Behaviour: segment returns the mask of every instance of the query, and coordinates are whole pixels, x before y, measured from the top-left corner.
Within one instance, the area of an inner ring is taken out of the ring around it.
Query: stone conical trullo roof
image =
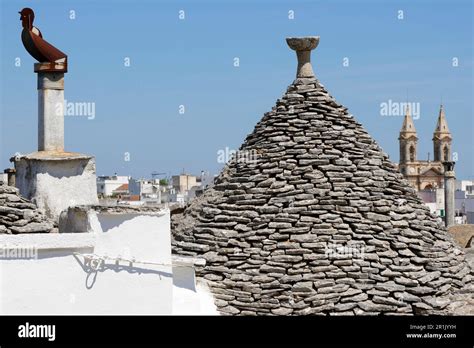
[[[200,255],[207,259],[206,265],[197,275],[208,281],[219,311],[226,314],[400,314],[412,314],[440,310],[445,304],[439,298],[471,282],[470,269],[462,252],[382,150],[366,131],[325,89],[314,76],[309,61],[310,50],[316,47],[319,37],[286,40],[297,52],[299,61],[297,78],[272,110],[265,115],[246,139],[236,156],[225,167],[216,180],[215,186],[196,199],[180,214],[172,217],[173,246],[175,254]]]

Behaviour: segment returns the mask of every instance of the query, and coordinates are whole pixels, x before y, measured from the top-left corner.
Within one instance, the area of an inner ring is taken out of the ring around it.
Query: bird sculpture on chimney
[[[23,8],[20,12],[23,30],[21,36],[23,44],[28,53],[40,63],[62,63],[67,67],[67,55],[43,39],[41,31],[33,25],[34,17],[34,11],[30,8]]]

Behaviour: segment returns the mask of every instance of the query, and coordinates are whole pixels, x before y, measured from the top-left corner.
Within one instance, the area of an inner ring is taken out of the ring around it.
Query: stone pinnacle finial
[[[318,36],[310,36],[312,37],[290,38],[286,38],[286,42],[291,49],[296,51],[297,55],[298,62],[297,73],[297,78],[309,78],[314,77],[314,73],[310,62],[311,50],[315,49],[318,46],[320,37]]]

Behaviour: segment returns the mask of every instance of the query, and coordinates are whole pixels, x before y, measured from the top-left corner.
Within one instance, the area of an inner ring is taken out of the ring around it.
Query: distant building
[[[442,218],[445,216],[444,189],[437,188],[439,189],[422,190],[417,192],[419,195],[430,209],[431,212],[438,216]]]
[[[184,205],[188,200],[188,195],[185,193],[175,193],[177,192],[173,189],[171,189],[168,196],[169,202],[174,203],[179,203],[180,205]]]
[[[455,220],[456,224],[474,224],[474,195],[468,193],[471,191],[457,189],[455,192]],[[418,191],[418,195],[422,198],[426,205],[430,208],[431,212],[442,218],[445,216],[444,205],[444,189],[431,189],[427,190],[422,190]],[[456,187],[468,189],[472,188],[472,187],[467,180],[456,180]]]
[[[466,192],[466,195],[469,196],[474,195],[474,180],[457,180],[456,183],[456,191],[462,191]]]
[[[440,188],[444,188],[444,168],[442,162],[447,161],[451,159],[451,145],[452,137],[448,127],[444,110],[441,104],[437,124],[433,136],[433,142],[434,156],[433,161],[427,160],[419,160],[417,157],[417,144],[418,140],[417,133],[408,107],[406,113],[399,137],[400,151],[400,161],[398,165],[400,171],[416,190],[427,190]]]
[[[201,171],[201,175],[196,180],[197,186],[192,187],[188,192],[187,199],[189,200],[202,194],[206,188],[212,187],[214,184],[214,178],[216,178],[209,173],[210,172]]]
[[[213,186],[214,182],[214,177],[209,172],[201,171],[201,175],[197,176],[186,174],[172,176],[171,181],[171,186],[168,193],[168,202],[174,202],[178,203],[183,204],[187,202],[193,198],[199,196],[203,193],[206,188]]]
[[[200,179],[201,185],[200,185],[203,190],[214,185],[214,180],[216,176],[217,175],[211,175],[211,174],[208,170],[207,172],[203,171],[202,170]]]
[[[403,124],[401,129],[399,138],[400,148],[400,161],[398,165],[399,170],[417,191],[420,196],[433,213],[440,217],[445,217],[444,176],[444,169],[443,162],[451,160],[451,147],[452,137],[448,127],[444,109],[441,105],[435,130],[433,134],[433,147],[434,157],[432,161],[428,160],[417,160],[417,145],[418,139],[416,130],[409,109],[407,109]],[[455,224],[474,224],[474,181],[470,180],[456,180],[455,203]]]
[[[110,197],[116,194],[124,194],[119,192],[113,192],[120,188],[122,192],[125,187],[122,185],[128,185],[129,180],[129,176],[122,176],[114,175],[112,176],[97,176],[97,192],[99,196],[106,197]]]
[[[172,176],[172,186],[174,190],[178,193],[185,193],[193,188],[193,187],[200,186],[200,181],[199,183],[197,177],[192,175],[186,174],[182,174],[180,175],[176,175]]]
[[[136,196],[140,197],[140,201],[146,201],[150,202],[161,203],[161,190],[160,186],[159,179],[136,179],[130,178],[128,183],[129,193],[132,196]]]
[[[113,196],[121,196],[119,197],[128,196],[129,194],[129,184],[127,183],[128,184],[123,184],[114,190],[113,191]]]
[[[457,190],[455,196],[455,207],[457,215],[461,217],[461,223],[474,224],[474,195],[469,193],[469,191]],[[465,188],[471,188],[472,190],[472,185],[466,185]]]

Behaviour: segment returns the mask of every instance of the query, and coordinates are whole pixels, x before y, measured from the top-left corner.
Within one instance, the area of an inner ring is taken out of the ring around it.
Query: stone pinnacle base
[[[96,179],[95,158],[91,156],[76,153],[42,151],[26,155],[12,158],[16,169],[16,184],[22,196],[35,202],[40,209],[44,209],[47,215],[57,221],[61,212],[69,207],[79,205],[88,205],[97,204],[98,200],[96,192]]]

